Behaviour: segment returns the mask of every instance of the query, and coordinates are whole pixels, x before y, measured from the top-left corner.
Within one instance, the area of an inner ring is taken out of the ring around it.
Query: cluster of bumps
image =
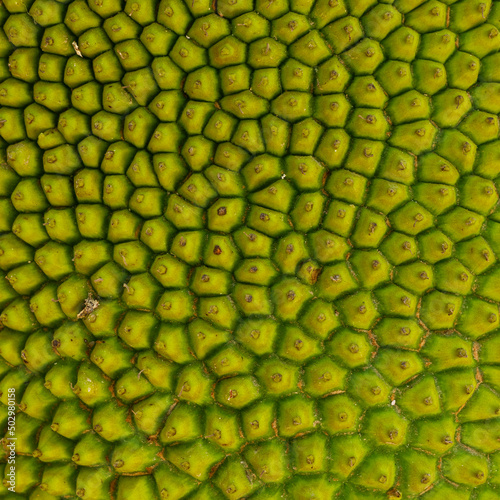
[[[6,433],[9,389],[16,390],[16,493],[9,492],[8,475],[0,487],[1,498],[173,499],[359,499],[494,500],[500,498],[500,286],[499,133],[500,91],[500,3],[489,0],[34,0],[4,0],[0,8],[0,134],[2,162],[0,169],[0,424]],[[0,470],[9,471],[3,446]]]

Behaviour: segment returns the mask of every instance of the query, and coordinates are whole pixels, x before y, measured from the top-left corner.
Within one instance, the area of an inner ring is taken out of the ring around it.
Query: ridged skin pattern
[[[500,496],[500,211],[499,207],[500,1],[484,0],[4,0],[0,5],[0,352],[0,424],[2,436],[0,497],[10,499],[133,499],[372,500],[421,498],[425,500],[498,500]],[[10,490],[9,438],[16,436],[16,486]],[[9,398],[15,390],[15,428],[8,432]]]

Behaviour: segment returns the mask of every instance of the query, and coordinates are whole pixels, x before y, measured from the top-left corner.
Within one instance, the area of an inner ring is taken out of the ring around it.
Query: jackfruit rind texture
[[[449,499],[500,499],[500,331],[499,327],[500,185],[500,2],[483,0],[4,0],[0,5],[0,265],[0,367],[1,498],[174,499]],[[16,486],[9,482],[9,395],[15,390]]]

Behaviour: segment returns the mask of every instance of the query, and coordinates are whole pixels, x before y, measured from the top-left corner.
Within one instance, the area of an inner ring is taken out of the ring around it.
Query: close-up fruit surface
[[[0,462],[0,499],[176,500],[398,500],[500,500],[500,138],[500,0],[4,0],[0,2]]]

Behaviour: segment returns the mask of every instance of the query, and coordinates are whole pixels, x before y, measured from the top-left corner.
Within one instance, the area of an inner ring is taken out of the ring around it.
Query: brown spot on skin
[[[395,489],[391,489],[393,490],[388,491],[387,495],[388,493],[389,498],[393,498],[398,499],[402,498],[402,495],[400,491]]]

